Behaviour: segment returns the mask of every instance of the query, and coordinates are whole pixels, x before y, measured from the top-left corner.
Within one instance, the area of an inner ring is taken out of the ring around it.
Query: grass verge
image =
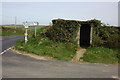
[[[118,61],[120,57],[118,50],[119,49],[112,49],[101,47],[89,47],[82,58],[83,60],[88,62],[95,63],[102,63],[109,64],[118,63]]]
[[[46,37],[41,37],[40,34],[41,33],[45,31],[45,29],[43,28],[39,29],[37,32],[37,36],[35,37],[33,36],[29,37],[28,41],[29,40],[27,44],[24,43],[24,40],[17,41],[16,45],[14,47],[15,49],[23,51],[34,54],[39,55],[46,56],[44,55],[50,56],[56,59],[60,60],[64,60],[68,61],[72,59],[74,56],[76,52],[77,46],[75,44],[71,43],[64,43],[54,42],[50,40]]]

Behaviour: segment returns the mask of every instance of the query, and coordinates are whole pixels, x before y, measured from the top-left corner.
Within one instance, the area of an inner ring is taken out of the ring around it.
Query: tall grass
[[[118,59],[119,59],[117,55],[119,54],[118,51],[118,49],[113,49],[101,47],[89,47],[86,52],[82,58],[84,61],[95,63],[103,63],[107,64],[118,63]]]

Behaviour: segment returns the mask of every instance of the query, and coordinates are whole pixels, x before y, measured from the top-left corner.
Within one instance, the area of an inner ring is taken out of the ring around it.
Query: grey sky
[[[2,4],[3,14],[3,20],[2,18],[3,24],[14,24],[14,18],[16,15],[17,19],[17,23],[20,24],[25,21],[37,21],[41,24],[49,24],[53,18],[54,19],[60,18],[62,19],[79,20],[84,20],[97,19],[102,20],[104,23],[112,25],[118,25],[118,7],[117,2],[5,2]]]

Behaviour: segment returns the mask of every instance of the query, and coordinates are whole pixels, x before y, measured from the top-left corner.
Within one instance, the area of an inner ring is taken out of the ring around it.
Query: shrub
[[[118,37],[120,37],[116,34],[112,35],[111,34],[109,38],[108,36],[108,43],[107,41],[106,46],[114,48],[116,48],[120,46],[120,43],[118,43]]]
[[[76,39],[78,30],[80,26],[80,23],[77,21],[71,20],[67,20],[57,19],[59,20],[55,20],[51,21],[53,22],[53,25],[51,29],[50,29],[46,32],[46,36],[50,39],[57,42],[64,42],[62,43],[68,42],[75,43],[78,41]]]
[[[119,30],[120,28],[111,26],[102,26],[98,27],[94,27],[93,30],[93,44],[91,45],[96,46],[103,46],[111,48],[116,48],[120,47],[120,38],[119,34],[120,36]]]
[[[92,46],[97,46],[95,47],[100,46],[102,46],[103,43],[102,43],[101,39],[102,38],[96,35],[94,35],[93,38]]]

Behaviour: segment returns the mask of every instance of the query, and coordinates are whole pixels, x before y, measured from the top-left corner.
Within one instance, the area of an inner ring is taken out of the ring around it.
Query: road
[[[118,66],[116,65],[108,64],[110,65],[103,64],[85,63],[76,63],[64,61],[52,60],[41,60],[37,59],[27,56],[19,54],[11,50],[9,50],[3,54],[2,57],[2,77],[5,78],[116,78],[118,75]],[[9,37],[3,37],[3,47],[2,51],[10,47],[15,44],[16,41],[24,37],[22,36],[13,36]]]
[[[25,37],[23,36],[6,36],[8,37],[3,37],[1,38],[0,36],[0,40],[2,40],[2,51],[3,51],[14,45],[16,41],[20,40],[21,39]]]

